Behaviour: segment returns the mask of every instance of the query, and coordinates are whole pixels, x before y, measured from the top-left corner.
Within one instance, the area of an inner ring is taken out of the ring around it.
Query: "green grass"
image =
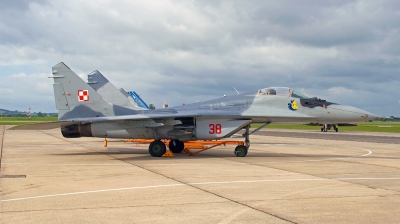
[[[348,131],[381,132],[385,132],[400,133],[400,122],[381,122],[378,121],[374,122],[362,122],[357,125],[359,126],[340,126],[338,131]],[[57,121],[57,117],[32,117],[30,120],[26,117],[0,117],[0,125],[18,125],[34,123],[41,122],[48,122]],[[277,124],[273,123],[265,127],[271,129],[282,129],[305,130],[313,130],[320,131],[321,126],[314,126],[302,124]],[[260,127],[260,124],[252,124],[251,127],[255,128]]]
[[[35,123],[42,122],[48,122],[57,121],[57,117],[31,117],[31,119],[30,119],[27,117],[0,117],[0,125],[18,125]]]
[[[400,133],[400,122],[362,122],[357,124],[359,125],[357,126],[339,126],[339,132],[341,131],[345,131],[378,132],[385,132]],[[302,124],[276,124],[273,123],[265,127],[267,128],[274,129],[282,129],[305,130],[315,130],[320,131],[321,127],[322,126],[314,126]],[[250,126],[256,128],[261,126],[258,124],[253,124]],[[331,131],[333,131],[332,128]]]

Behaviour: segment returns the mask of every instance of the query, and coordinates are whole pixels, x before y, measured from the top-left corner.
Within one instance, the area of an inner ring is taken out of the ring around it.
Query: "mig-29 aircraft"
[[[233,152],[239,157],[246,156],[250,145],[250,123],[262,123],[266,125],[272,122],[303,122],[326,123],[342,123],[363,121],[372,119],[376,116],[366,111],[353,107],[329,102],[316,98],[311,98],[291,88],[283,87],[263,88],[252,92],[235,95],[212,100],[168,108],[151,110],[137,110],[115,104],[106,100],[86,83],[67,66],[62,62],[52,67],[52,76],[56,107],[59,112],[58,121],[46,123],[17,126],[10,129],[17,130],[41,130],[61,127],[61,133],[66,138],[90,137],[131,139],[155,139],[149,146],[149,153],[155,157],[161,157],[166,151],[166,146],[160,139],[168,139],[174,143],[175,151],[183,150],[183,141],[204,140],[216,140],[232,136],[240,130],[245,128],[245,145],[238,145]]]

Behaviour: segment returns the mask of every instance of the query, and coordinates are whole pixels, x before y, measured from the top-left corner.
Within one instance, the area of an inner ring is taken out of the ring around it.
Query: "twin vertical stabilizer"
[[[76,118],[99,117],[110,116],[114,115],[112,104],[105,102],[102,97],[67,66],[62,62],[61,62],[52,68],[52,77],[54,80],[54,85],[53,83],[56,107],[59,111],[58,120],[70,120]]]
[[[96,70],[88,75],[88,84],[98,93],[102,96],[105,101],[110,103],[135,110],[144,110],[147,109],[143,107],[136,102],[122,89],[118,89],[105,77],[98,71]]]

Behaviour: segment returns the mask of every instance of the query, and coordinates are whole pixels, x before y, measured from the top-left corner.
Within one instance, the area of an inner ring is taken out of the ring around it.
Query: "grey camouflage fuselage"
[[[231,136],[239,130],[251,123],[292,122],[335,123],[357,122],[372,119],[376,116],[363,110],[354,107],[327,102],[316,98],[308,98],[290,88],[267,88],[252,92],[181,106],[152,110],[142,110],[134,106],[123,106],[129,104],[122,94],[107,95],[103,96],[85,82],[62,62],[53,67],[54,89],[56,106],[59,111],[59,119],[64,137],[79,137],[83,136],[92,137],[164,139],[195,140],[201,139],[205,140],[218,139]],[[288,91],[280,94],[276,90]],[[67,125],[61,124],[68,121]]]

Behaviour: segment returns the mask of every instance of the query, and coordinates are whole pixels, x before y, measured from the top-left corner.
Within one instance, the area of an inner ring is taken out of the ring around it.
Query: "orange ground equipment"
[[[104,147],[107,147],[108,145],[108,140],[106,139],[104,139]]]
[[[184,151],[183,149],[181,153],[188,153],[190,157],[191,156],[198,154],[202,152],[213,148],[222,145],[239,145],[244,146],[246,142],[242,141],[235,141],[213,140],[198,140],[196,141],[184,141]],[[123,141],[126,143],[147,144],[149,144],[155,140],[153,139],[127,139]],[[169,150],[162,156],[165,157],[174,157],[174,154]],[[166,145],[167,147],[169,144],[169,140],[162,140]],[[201,149],[199,150],[194,152],[190,149]]]
[[[185,141],[184,144],[184,150],[181,152],[185,152],[192,156],[202,152],[221,145],[244,145],[244,142],[242,141],[233,141],[213,140],[209,140],[203,141],[200,140],[196,141]],[[192,153],[191,149],[201,149]]]

